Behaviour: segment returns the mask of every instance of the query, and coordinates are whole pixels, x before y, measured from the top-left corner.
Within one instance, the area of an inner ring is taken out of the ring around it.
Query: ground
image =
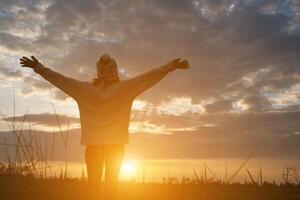
[[[215,200],[236,200],[270,200],[293,200],[300,199],[300,185],[293,185],[289,184],[280,186],[272,184],[265,184],[261,186],[250,184],[234,184],[212,183],[189,183],[185,184],[179,183],[166,184],[158,183],[144,183],[122,182],[119,184],[118,199],[127,200],[196,200],[200,199]],[[85,192],[86,184],[86,179],[58,179],[60,178],[51,179],[25,178],[21,176],[6,176],[0,176],[0,200],[14,200],[18,199],[33,200],[39,199],[48,200],[57,200],[62,199],[66,200],[70,199],[75,200],[88,199]],[[102,191],[100,199],[105,199]]]

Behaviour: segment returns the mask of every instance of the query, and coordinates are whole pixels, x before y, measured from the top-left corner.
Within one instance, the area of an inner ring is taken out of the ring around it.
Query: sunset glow
[[[121,169],[120,176],[125,178],[136,177],[138,175],[137,172],[138,168],[137,164],[133,161],[129,160],[125,160],[122,165]]]

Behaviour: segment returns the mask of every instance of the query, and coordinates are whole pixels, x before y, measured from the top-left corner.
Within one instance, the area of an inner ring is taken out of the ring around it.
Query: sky
[[[76,103],[29,69],[20,68],[19,57],[34,55],[46,66],[67,76],[82,80],[92,80],[96,75],[96,62],[102,54],[108,53],[117,60],[121,79],[127,79],[162,65],[176,57],[188,59],[190,63],[190,70],[178,70],[169,74],[164,80],[137,98],[134,102],[130,127],[131,137],[130,152],[141,157],[154,158],[229,158],[244,157],[253,151],[256,157],[277,158],[299,158],[300,154],[300,34],[300,2],[295,0],[133,0],[81,1],[77,0],[51,1],[34,1],[0,0],[0,109],[3,114],[0,123],[1,133],[4,138],[9,131],[5,121],[13,121],[13,100],[15,95],[16,121],[21,123],[27,113],[26,123],[30,122],[33,129],[45,132],[54,131],[58,128],[52,104],[61,119],[63,127],[70,126],[75,150],[79,144],[80,128]]]

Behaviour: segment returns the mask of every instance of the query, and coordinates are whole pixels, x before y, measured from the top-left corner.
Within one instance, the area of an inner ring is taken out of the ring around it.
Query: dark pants
[[[105,165],[105,186],[106,192],[105,190],[106,195],[110,195],[116,191],[117,187],[118,178],[125,151],[125,144],[110,144],[108,145],[86,146],[85,157],[87,166],[88,178],[88,190],[91,196],[95,197],[97,196],[101,180],[103,169]]]

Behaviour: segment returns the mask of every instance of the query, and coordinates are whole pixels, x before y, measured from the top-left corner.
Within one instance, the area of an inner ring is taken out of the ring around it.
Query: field
[[[127,200],[136,200],[141,199],[148,200],[187,200],[206,199],[210,200],[217,199],[232,200],[239,199],[270,199],[275,200],[280,199],[289,200],[300,199],[300,185],[284,184],[286,185],[278,185],[265,183],[261,186],[254,184],[228,184],[212,182],[208,183],[145,183],[121,182],[119,185],[118,199]],[[47,200],[58,199],[72,200],[87,199],[85,191],[86,185],[86,179],[55,178],[32,178],[19,175],[0,175],[0,199],[3,200],[28,199],[34,200],[39,199]],[[100,197],[104,197],[103,191]]]

